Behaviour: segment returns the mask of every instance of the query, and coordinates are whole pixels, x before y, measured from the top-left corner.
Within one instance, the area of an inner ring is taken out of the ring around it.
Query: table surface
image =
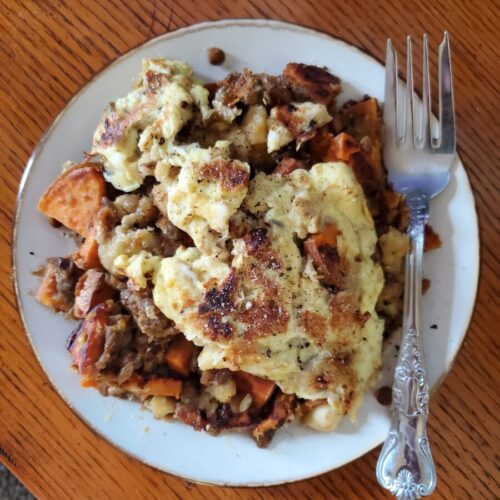
[[[388,498],[376,483],[374,472],[378,449],[339,469],[310,480],[266,489],[218,488],[190,483],[138,463],[102,440],[77,418],[52,388],[34,356],[18,316],[11,280],[11,232],[17,189],[25,165],[39,138],[71,96],[92,76],[125,51],[157,35],[203,20],[244,17],[281,19],[317,28],[342,38],[383,59],[385,39],[391,36],[399,50],[403,50],[405,35],[419,36],[426,30],[434,47],[441,40],[443,28],[451,32],[459,149],[475,194],[481,233],[481,274],[477,303],[469,331],[453,369],[432,400],[429,432],[439,476],[436,498],[492,498],[500,496],[498,469],[498,357],[499,351],[495,336],[500,321],[498,295],[498,255],[500,239],[495,227],[498,196],[498,115],[499,68],[497,28],[499,9],[494,0],[469,3],[443,0],[398,2],[367,0],[336,2],[325,0],[293,2],[284,0],[223,2],[218,0],[174,1],[64,0],[60,1],[0,0],[0,144],[4,159],[0,164],[0,238],[0,326],[0,458],[38,498],[164,497],[221,498],[294,498],[298,497],[363,498]]]

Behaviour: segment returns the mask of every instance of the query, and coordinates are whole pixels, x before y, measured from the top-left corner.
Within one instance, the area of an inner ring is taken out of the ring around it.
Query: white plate
[[[95,390],[80,388],[80,377],[69,370],[69,357],[63,344],[75,324],[38,304],[32,296],[38,282],[31,272],[49,256],[63,255],[72,249],[72,242],[50,227],[45,218],[36,211],[36,204],[46,187],[57,175],[66,159],[79,160],[84,150],[89,150],[93,131],[107,102],[126,93],[140,67],[142,58],[164,56],[188,61],[200,76],[212,81],[222,78],[230,70],[240,70],[247,66],[256,71],[279,73],[288,61],[294,61],[327,66],[344,81],[343,100],[368,94],[383,99],[384,67],[373,58],[346,43],[308,29],[276,21],[231,20],[192,26],[157,38],[123,56],[100,73],[71,100],[47,132],[29,162],[21,183],[14,242],[14,274],[21,314],[35,353],[54,386],[64,399],[85,422],[107,440],[134,457],[153,466],[190,480],[223,485],[270,485],[303,479],[331,470],[355,459],[384,441],[388,428],[389,410],[378,404],[372,393],[367,395],[356,424],[344,421],[335,433],[323,434],[293,426],[279,432],[267,450],[258,449],[247,434],[225,434],[215,437],[200,433],[181,423],[156,421],[137,404],[100,396]],[[425,276],[432,278],[432,285],[423,302],[423,331],[427,365],[431,384],[436,384],[448,371],[464,337],[474,303],[478,274],[478,247],[477,224],[474,202],[467,177],[461,162],[457,160],[454,166],[450,186],[432,205],[431,222],[443,240],[443,248],[425,257]],[[205,50],[212,45],[222,48],[228,54],[223,67],[209,66]],[[386,356],[391,363],[394,359],[394,346],[389,346]]]

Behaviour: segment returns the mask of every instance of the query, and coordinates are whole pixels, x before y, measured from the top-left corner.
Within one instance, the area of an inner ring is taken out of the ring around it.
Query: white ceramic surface
[[[372,393],[368,394],[359,414],[358,423],[343,422],[335,433],[323,434],[293,426],[279,432],[267,450],[258,449],[247,434],[223,434],[215,438],[177,422],[168,423],[157,421],[133,403],[100,396],[95,390],[81,388],[78,375],[69,370],[69,357],[64,347],[65,341],[75,324],[37,303],[31,294],[37,287],[37,279],[31,272],[48,257],[67,254],[74,244],[51,227],[36,210],[37,201],[47,186],[56,177],[66,159],[78,160],[89,147],[93,131],[107,102],[126,92],[140,68],[142,58],[162,56],[187,60],[200,76],[213,81],[224,77],[229,70],[240,70],[246,66],[256,71],[279,73],[288,61],[294,61],[327,66],[345,82],[342,100],[368,94],[383,99],[384,67],[373,58],[343,42],[305,28],[274,21],[231,20],[195,25],[157,38],[123,56],[100,73],[72,99],[48,131],[29,162],[21,185],[14,245],[14,274],[21,313],[35,353],[54,386],[64,399],[84,421],[106,439],[143,462],[191,480],[224,485],[270,485],[307,478],[340,466],[369,451],[385,439],[389,422],[389,409],[378,404]],[[436,384],[448,371],[464,337],[473,307],[477,284],[479,251],[475,207],[468,180],[461,161],[454,164],[450,187],[431,204],[431,222],[443,240],[443,248],[425,256],[425,274],[433,282],[423,301],[423,331],[427,365],[431,384]],[[211,46],[221,47],[228,54],[223,67],[209,66],[205,50]],[[389,380],[395,349],[390,344],[384,354],[388,361],[380,386]]]

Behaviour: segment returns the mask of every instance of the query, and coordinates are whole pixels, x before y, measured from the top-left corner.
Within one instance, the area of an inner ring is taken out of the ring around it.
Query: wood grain
[[[431,402],[430,436],[439,473],[436,499],[488,499],[500,496],[498,465],[498,389],[499,267],[498,201],[499,67],[497,30],[499,9],[495,0],[470,3],[446,0],[400,2],[308,0],[293,2],[284,0],[223,2],[218,0],[172,1],[68,0],[58,1],[0,0],[0,144],[2,152],[0,194],[0,296],[0,392],[0,453],[2,460],[38,498],[284,498],[388,498],[378,486],[373,473],[379,449],[350,464],[315,479],[267,489],[224,489],[192,484],[149,468],[113,448],[81,423],[50,386],[29,345],[18,318],[10,277],[11,231],[17,188],[24,166],[40,136],[67,101],[91,76],[125,51],[157,35],[202,20],[235,17],[276,18],[318,28],[353,43],[382,59],[385,39],[390,35],[401,51],[405,36],[429,32],[431,44],[437,44],[446,28],[452,37],[459,148],[475,193],[481,232],[481,277],[475,314],[455,367]]]

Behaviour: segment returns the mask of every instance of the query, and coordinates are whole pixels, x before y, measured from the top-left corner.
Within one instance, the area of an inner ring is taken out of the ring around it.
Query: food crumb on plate
[[[217,47],[210,47],[207,51],[208,57],[210,64],[218,66],[219,65],[223,64],[225,60],[225,52],[221,49]]]

